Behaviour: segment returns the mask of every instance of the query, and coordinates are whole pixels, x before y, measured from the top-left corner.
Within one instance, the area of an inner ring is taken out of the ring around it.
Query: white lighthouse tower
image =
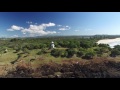
[[[52,41],[51,43],[51,47],[52,49],[55,48],[54,42]]]

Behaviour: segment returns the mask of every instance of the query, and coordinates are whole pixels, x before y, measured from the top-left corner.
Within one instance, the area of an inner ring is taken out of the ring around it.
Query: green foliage
[[[55,49],[51,50],[51,55],[55,57],[58,57],[62,55],[62,51],[58,49]]]
[[[62,54],[61,52],[61,57],[67,57],[68,56],[68,52],[64,50],[61,50]]]
[[[74,42],[70,42],[68,48],[77,48],[77,46]]]
[[[16,53],[20,51],[22,49],[19,47],[14,47],[14,50],[16,50]]]
[[[43,54],[40,50],[37,54],[38,55],[42,55]]]
[[[108,48],[104,47],[98,47],[95,49],[94,50],[98,56],[101,56],[105,53],[109,53],[110,50]]]
[[[120,50],[120,45],[116,45],[115,44],[114,49]]]
[[[100,44],[97,46],[107,48],[110,46],[107,44]]]
[[[48,51],[44,48],[43,48],[36,54],[39,55],[46,54],[47,52]]]
[[[89,48],[93,46],[92,42],[88,41],[84,40],[86,41],[81,41],[80,43],[80,47],[85,48]]]
[[[113,49],[111,52],[110,56],[113,57],[117,57],[115,56],[120,55],[120,51],[117,49]]]
[[[66,50],[68,54],[68,57],[72,57],[73,55],[77,53],[75,49],[72,48],[71,50],[71,48]]]
[[[30,53],[28,49],[26,48],[22,48],[23,52],[24,53],[28,53],[29,54]]]
[[[78,51],[77,53],[77,57],[82,57],[84,54],[84,52],[82,51]]]
[[[42,48],[41,51],[43,54],[47,53],[47,52],[46,48]]]
[[[88,59],[94,59],[92,58],[96,55],[95,54],[94,52],[87,52],[83,58]]]
[[[120,45],[118,45],[114,46],[114,47],[111,51],[110,57],[111,55],[111,57],[115,57],[119,55],[120,55]]]

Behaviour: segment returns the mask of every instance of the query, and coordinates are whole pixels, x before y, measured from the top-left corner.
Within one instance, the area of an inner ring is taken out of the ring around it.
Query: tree
[[[91,49],[92,50],[88,50],[82,58],[87,59],[93,59],[93,57],[94,57],[96,53]]]
[[[88,48],[92,47],[91,43],[88,41],[81,41],[80,43],[80,47],[84,48]]]
[[[114,49],[120,50],[120,45],[116,45],[115,44]]]
[[[61,57],[67,57],[68,56],[68,52],[64,50],[61,50]]]
[[[23,53],[28,53],[29,54],[30,53],[28,49],[26,48],[22,48]]]
[[[57,49],[53,49],[52,51],[51,49],[51,55],[57,57],[61,56],[62,53],[61,50]]]
[[[14,49],[16,52],[15,53],[19,52],[21,49],[20,47],[15,47]]]
[[[74,49],[68,49],[66,50],[68,54],[68,57],[72,57],[75,53],[76,55],[76,50]]]
[[[100,44],[97,46],[102,47],[109,48],[109,44]]]
[[[41,51],[43,54],[47,53],[47,50],[44,48],[42,48]]]
[[[117,49],[113,49],[111,52],[110,56],[113,57],[117,57],[115,56],[120,55],[120,51]]]
[[[48,46],[45,44],[40,44],[40,48],[43,49],[41,48],[46,48]]]
[[[84,54],[84,52],[82,51],[78,51],[77,53],[77,57],[82,57]]]
[[[70,42],[68,48],[77,48],[77,46],[74,42]]]
[[[37,54],[37,55],[41,55],[42,53],[40,50]]]
[[[88,59],[94,59],[92,58],[96,55],[92,52],[88,52],[88,54],[87,52],[83,58]]]
[[[109,48],[103,47],[98,47],[95,49],[93,50],[95,51],[97,55],[101,56],[102,54],[107,53],[109,52]]]

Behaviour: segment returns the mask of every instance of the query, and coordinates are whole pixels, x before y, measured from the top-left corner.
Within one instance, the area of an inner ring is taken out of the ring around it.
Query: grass
[[[40,49],[36,49],[32,50],[29,50],[29,54],[25,53],[27,54],[22,54],[21,58],[19,59],[25,61],[26,63],[31,62],[33,66],[37,65],[51,62],[60,63],[64,60],[69,60],[70,58],[63,57],[65,58],[61,57],[57,57],[57,58],[50,55],[50,53],[40,55],[36,55],[38,54],[36,53],[40,51]],[[0,58],[0,64],[4,64],[9,63],[17,59],[19,53],[20,53],[22,52],[17,53],[13,53],[16,51],[12,50],[9,50],[8,52],[1,55]],[[74,57],[70,59],[74,59],[81,60],[81,58],[75,57]],[[62,49],[67,49],[65,48],[59,48]]]
[[[78,57],[74,56],[72,58],[68,58],[64,57],[65,58],[61,57],[54,57],[50,55],[50,53],[43,54],[41,55],[37,55],[37,53],[41,50],[39,49],[35,49],[33,50],[29,50],[29,54],[25,53],[26,54],[21,54],[23,55],[19,58],[18,62],[18,64],[20,60],[21,62],[21,60],[25,62],[26,63],[31,63],[32,67],[32,68],[36,68],[38,66],[42,64],[46,64],[50,62],[54,62],[60,64],[65,61],[72,60],[78,61],[77,60],[81,61],[84,60]],[[15,51],[11,49],[12,50],[9,49],[7,53],[2,54],[0,57],[0,65],[12,64],[10,62],[14,61],[18,58],[18,54],[22,52],[23,51],[17,52],[19,53],[14,53]],[[120,57],[116,57],[116,60],[120,61]],[[106,57],[107,53],[106,55],[105,53],[103,57]],[[67,49],[65,48],[59,48],[62,49]],[[50,52],[49,49],[48,51]]]
[[[13,53],[14,51],[15,50],[11,50],[6,53],[3,53],[0,57],[0,64],[3,63],[7,64],[5,63],[11,63],[9,62],[13,61],[17,59],[17,54]]]
[[[90,61],[96,63],[96,64],[100,62],[102,62],[102,58],[104,61],[108,59],[113,61],[114,59],[116,63],[117,62],[120,62],[120,56],[114,57],[115,58],[111,57],[107,57],[107,53],[103,55],[103,56],[99,58],[100,57],[97,57],[92,60],[85,60],[81,58],[75,56],[75,54],[72,58],[60,57],[54,57],[50,55],[50,53],[43,54],[41,55],[37,55],[37,51],[38,52],[41,50],[39,49],[35,49],[33,50],[29,50],[29,55],[28,53],[22,54],[22,55],[19,59],[17,64],[16,62],[13,66],[10,62],[16,60],[18,58],[18,54],[23,52],[21,51],[17,53],[13,53],[15,52],[14,50],[10,50],[6,53],[3,53],[0,57],[0,76],[5,75],[3,74],[7,74],[8,70],[7,72],[4,68],[6,67],[9,71],[14,69],[12,68],[15,64],[16,66],[19,65],[21,63],[22,65],[25,64],[29,64],[30,62],[31,68],[35,70],[37,68],[41,65],[52,63],[62,64],[65,63],[67,64],[69,61],[69,63],[73,62],[74,63],[79,62],[84,65],[85,63],[87,66],[87,62],[89,66],[92,64],[89,64]],[[60,75],[62,74],[58,71],[59,72],[55,72],[55,75],[59,75],[60,73]],[[22,64],[21,60],[22,62],[23,60],[23,64]],[[9,64],[8,65],[8,66],[5,65]]]

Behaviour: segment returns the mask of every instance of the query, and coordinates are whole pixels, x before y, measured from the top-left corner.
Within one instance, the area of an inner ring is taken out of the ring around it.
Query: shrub
[[[84,52],[82,51],[78,51],[77,53],[77,57],[82,57],[84,54]]]
[[[120,55],[120,51],[116,49],[113,49],[111,52],[110,56],[113,57],[117,57],[115,56]]]

